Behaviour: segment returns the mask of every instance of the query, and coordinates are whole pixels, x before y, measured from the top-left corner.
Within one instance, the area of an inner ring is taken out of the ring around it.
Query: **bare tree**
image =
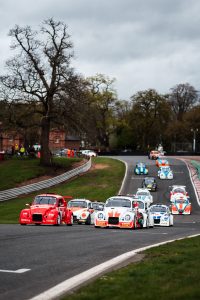
[[[169,103],[170,103],[177,120],[180,121],[182,121],[184,113],[185,113],[191,109],[199,100],[198,93],[193,86],[192,86],[188,83],[184,83],[186,84],[179,84],[175,86],[175,87],[171,89],[171,94],[169,94]]]
[[[71,59],[73,56],[72,45],[69,34],[67,32],[67,27],[64,23],[54,21],[52,18],[45,21],[38,31],[34,31],[28,26],[23,28],[18,26],[10,30],[9,35],[13,40],[11,48],[18,53],[6,63],[9,73],[8,75],[0,77],[1,91],[6,99],[10,101],[32,104],[31,108],[34,108],[34,113],[40,114],[41,138],[41,164],[48,165],[51,163],[51,156],[49,148],[49,134],[51,122],[59,118],[57,111],[57,106],[64,93],[63,88],[69,86],[68,84],[73,76],[73,71],[70,65]]]

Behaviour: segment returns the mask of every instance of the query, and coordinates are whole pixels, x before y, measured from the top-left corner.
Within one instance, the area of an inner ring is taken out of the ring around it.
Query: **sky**
[[[13,56],[13,52],[10,48],[11,39],[8,35],[9,30],[15,27],[15,25],[24,26],[28,25],[37,30],[43,21],[52,17],[57,21],[61,21],[66,24],[74,46],[74,57],[72,64],[76,71],[86,77],[103,74],[111,79],[116,78],[114,86],[120,100],[129,100],[131,96],[140,91],[153,89],[162,94],[169,93],[170,89],[181,83],[188,83],[198,90],[200,89],[200,0],[194,0],[0,0],[0,74],[6,74],[5,61]]]

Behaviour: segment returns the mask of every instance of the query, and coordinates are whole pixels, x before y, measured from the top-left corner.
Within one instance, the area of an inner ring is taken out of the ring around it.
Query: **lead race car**
[[[92,203],[90,200],[86,199],[73,199],[69,201],[67,206],[73,213],[73,220],[79,224],[84,224],[89,225],[92,223],[91,221],[93,217],[94,210],[92,207]]]
[[[22,210],[19,217],[19,223],[22,225],[32,224],[39,225],[59,225],[63,223],[67,225],[73,225],[73,214],[71,210],[67,209],[66,199],[71,199],[71,196],[63,196],[51,193],[52,194],[41,194],[36,196],[32,204],[26,204],[27,208]]]
[[[176,193],[174,196],[173,201],[171,205],[171,208],[172,214],[187,215],[191,214],[192,206],[187,196],[182,194],[183,193]]]
[[[153,204],[155,205],[151,205],[149,210],[153,217],[154,223],[154,225],[163,226],[173,226],[173,216],[168,206],[167,205],[159,204]]]
[[[128,196],[115,196],[108,199],[105,204],[104,210],[100,212],[96,212],[95,217],[95,227],[101,227],[105,228],[108,227],[127,228],[132,229],[153,227],[152,219],[150,220],[146,211],[140,211],[138,205],[137,201],[132,197]]]

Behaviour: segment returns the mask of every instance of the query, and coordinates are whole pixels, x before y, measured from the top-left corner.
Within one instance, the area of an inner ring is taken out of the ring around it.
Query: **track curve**
[[[182,237],[200,233],[200,208],[197,202],[187,167],[182,161],[169,158],[170,163],[174,172],[174,181],[158,180],[159,190],[153,194],[155,203],[160,202],[169,204],[169,185],[174,184],[182,184],[186,185],[191,198],[193,209],[191,216],[175,216],[174,227],[168,228],[156,228],[145,230],[137,230],[97,229],[92,226],[79,225],[75,225],[71,227],[63,226],[58,227],[40,226],[0,225],[0,300],[7,299],[11,300],[20,299],[28,299],[46,290],[67,279],[114,257],[129,251],[171,239],[177,239]],[[133,168],[136,162],[141,160],[146,162],[149,167],[150,174],[156,177],[157,171],[155,161],[151,161],[144,157],[125,156],[127,157],[116,157],[127,162],[128,167],[127,172],[127,176],[122,189],[122,193],[134,193],[137,188],[141,186],[142,177],[136,177],[133,172]],[[24,273],[18,273],[6,272],[4,271],[24,269],[23,268],[31,270]]]

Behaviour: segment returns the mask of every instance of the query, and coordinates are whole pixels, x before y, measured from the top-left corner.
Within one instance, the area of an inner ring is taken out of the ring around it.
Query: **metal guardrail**
[[[191,163],[195,168],[196,169],[196,173],[193,175],[197,175],[200,180],[200,163],[196,162],[198,161],[192,160]]]
[[[28,194],[32,192],[47,188],[63,182],[72,178],[73,177],[83,173],[87,171],[91,168],[92,161],[90,157],[87,163],[79,167],[69,171],[65,173],[47,180],[41,181],[37,183],[31,184],[17,188],[8,189],[3,191],[0,191],[0,201],[4,201],[12,199],[24,194]]]

